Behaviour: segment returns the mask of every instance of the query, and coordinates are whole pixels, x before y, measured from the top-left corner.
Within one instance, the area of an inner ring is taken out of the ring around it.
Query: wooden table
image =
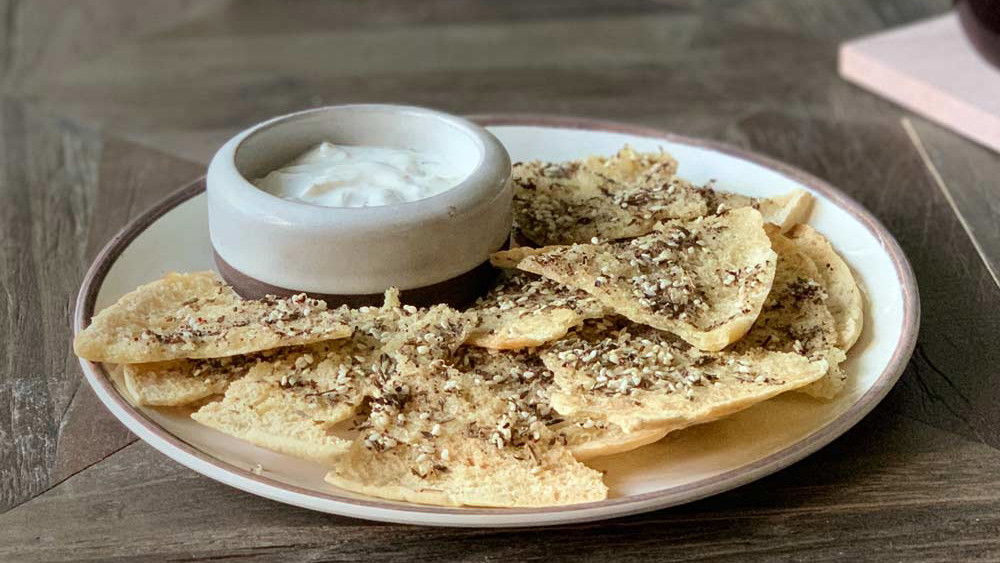
[[[652,560],[1000,560],[1000,220],[1000,157],[842,81],[834,72],[838,42],[947,10],[949,0],[612,0],[495,2],[387,0],[316,2],[184,0],[0,0],[0,81],[0,451],[0,561],[285,559],[292,560]],[[315,105],[364,101],[415,103],[459,113],[545,112],[615,119],[728,141],[790,162],[839,186],[874,212],[897,237],[916,269],[924,305],[920,344],[902,380],[872,415],[829,447],[769,478],[701,502],[620,520],[543,530],[420,529],[319,514],[250,496],[182,468],[132,436],[101,406],[83,379],[70,347],[70,313],[82,274],[100,247],[125,223],[163,195],[199,175],[216,145],[235,131],[263,118]]]

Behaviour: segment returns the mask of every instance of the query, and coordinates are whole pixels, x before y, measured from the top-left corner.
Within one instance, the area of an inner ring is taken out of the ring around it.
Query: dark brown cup
[[[955,7],[964,32],[973,46],[988,61],[1000,69],[1000,0],[956,0]]]

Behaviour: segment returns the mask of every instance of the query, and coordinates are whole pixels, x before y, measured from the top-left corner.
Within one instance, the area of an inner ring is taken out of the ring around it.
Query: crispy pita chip
[[[242,300],[211,271],[188,274],[172,273],[157,281],[141,286],[95,316],[90,325],[75,338],[74,349],[77,355],[92,361],[119,363],[142,363],[187,358],[216,358],[349,336],[351,331],[338,314],[328,311],[324,302],[307,298],[304,293],[287,299]]]
[[[752,207],[760,211],[765,222],[776,225],[780,228],[781,232],[786,232],[797,224],[805,222],[810,214],[812,208],[813,198],[809,192],[799,189],[794,190],[786,194],[769,198],[758,198],[738,194],[716,191],[706,186],[702,192],[706,199],[709,212],[713,214],[719,214],[725,211],[745,207]]]
[[[666,153],[638,153],[627,146],[612,158],[597,157],[560,163],[529,162],[515,164],[513,171],[514,187],[514,232],[532,242],[529,246],[561,245],[589,242],[595,237],[602,241],[641,236],[652,231],[657,222],[672,219],[690,219],[750,205],[760,211],[767,222],[777,224],[785,231],[806,219],[811,209],[812,197],[807,191],[798,190],[772,198],[758,198],[717,191],[710,187],[697,188],[676,176],[677,162]],[[515,246],[525,246],[524,242],[517,238]]]
[[[350,339],[327,341],[293,349],[282,349],[276,359],[259,363],[243,378],[230,385],[222,401],[207,405],[192,416],[197,421],[260,446],[305,459],[327,463],[347,450],[350,443],[330,430],[354,415],[366,395],[383,393],[384,381],[396,379],[397,362],[415,366],[424,365],[435,359],[446,357],[465,340],[472,323],[468,316],[444,306],[421,309],[400,305],[397,292],[389,290],[383,307],[354,310],[347,316],[356,330]]]
[[[671,430],[659,428],[644,429],[627,432],[618,425],[603,418],[584,417],[580,418],[571,417],[564,422],[551,428],[565,438],[567,446],[577,461],[586,461],[594,458],[625,453],[656,442],[666,436]]]
[[[518,163],[513,167],[514,195],[514,220],[517,230],[538,245],[566,244],[589,241],[594,237],[609,240],[646,234],[659,220],[675,218],[692,218],[706,214],[707,208],[699,191],[687,182],[675,177],[677,163],[668,153],[640,154],[626,147],[611,158],[595,157],[556,164],[539,162]]]
[[[259,353],[206,359],[185,359],[139,364],[127,364],[123,366],[123,376],[126,387],[138,404],[153,406],[179,406],[193,403],[213,395],[224,393],[231,382],[246,375],[257,362],[267,358],[263,355],[272,351]]]
[[[210,396],[224,393],[230,383],[246,375],[257,362],[275,359],[275,355],[302,352],[301,346],[261,351],[256,353],[218,358],[186,359],[138,364],[125,364],[124,369],[124,382],[138,403],[153,406],[177,406],[193,403]],[[390,322],[395,323],[399,316],[396,312],[400,307],[397,292],[391,291],[388,300],[389,305],[383,308],[365,308],[364,312],[353,310],[343,316],[345,320],[371,334],[378,333],[384,335],[386,331],[395,331],[397,326],[388,327]]]
[[[386,370],[394,369],[391,361],[381,355],[376,340],[357,335],[349,339],[313,344],[280,354],[276,359],[259,363],[244,377],[230,384],[222,400],[207,404],[192,415],[194,420],[234,437],[242,439],[261,447],[303,459],[328,464],[348,449],[351,442],[333,433],[333,427],[353,416],[369,391],[371,379]]]
[[[567,288],[547,279],[523,272],[511,271],[505,275],[504,279],[485,296],[480,299],[468,310],[479,316],[479,322],[468,338],[467,343],[477,346],[496,349],[514,349],[539,346],[563,337],[569,329],[580,324],[585,320],[604,316],[606,309],[596,298],[582,291]]]
[[[677,429],[714,420],[744,409],[778,394],[810,384],[824,375],[828,366],[824,360],[812,361],[798,354],[756,350],[741,354],[733,352],[701,352],[669,334],[623,320],[587,321],[570,337],[559,342],[541,356],[545,365],[556,374],[551,398],[552,406],[562,415],[602,417],[629,432],[645,429]]]
[[[507,402],[521,405],[522,410],[530,413],[529,420],[536,419],[542,421],[565,445],[578,461],[625,452],[659,440],[668,430],[656,429],[625,432],[621,427],[602,418],[594,417],[576,417],[560,415],[552,408],[550,396],[554,382],[554,374],[544,364],[537,354],[524,351],[497,351],[472,348],[462,348],[455,366],[461,370],[472,375],[477,384],[485,385],[490,394]]]
[[[231,382],[244,376],[256,362],[264,360],[285,348],[222,358],[188,359],[125,365],[124,378],[129,390],[140,404],[160,406],[174,406],[192,403],[215,394],[222,394]],[[377,334],[386,340],[398,332],[401,319],[409,317],[398,302],[398,294],[390,293],[386,306],[379,308],[365,308],[364,312],[354,310],[342,315],[344,319],[371,336]]]
[[[787,194],[761,200],[759,208],[766,222],[777,225],[783,233],[797,224],[806,222],[811,214],[814,198],[810,193],[804,190],[798,189]]]
[[[521,403],[503,400],[473,374],[459,371],[438,360],[422,366],[400,363],[400,376],[381,383],[370,404],[371,412],[361,431],[361,436],[344,456],[338,457],[326,481],[345,489],[384,498],[447,506],[464,505],[498,507],[561,505],[605,499],[607,492],[600,473],[577,463],[559,439]]]
[[[507,250],[494,253],[490,256],[491,264],[499,268],[512,269],[516,269],[519,263],[529,256],[541,255],[550,250],[563,247],[558,246],[534,247],[525,246],[521,246]]]
[[[807,225],[801,224],[791,229],[786,235],[795,243],[795,248],[807,255],[817,267],[820,280],[824,286],[827,294],[826,305],[835,320],[838,334],[837,346],[847,352],[855,343],[863,330],[863,303],[860,290],[849,267],[834,249],[827,239]]]
[[[519,269],[540,274],[569,287],[583,290],[598,298],[608,308],[637,322],[672,332],[700,349],[719,350],[743,336],[755,320],[771,288],[776,258],[764,229],[760,213],[751,208],[741,208],[718,216],[660,225],[654,233],[628,241],[509,251],[522,258],[517,265]],[[502,261],[510,254],[501,251],[495,255]]]
[[[836,322],[827,305],[828,294],[816,265],[801,249],[797,241],[786,237],[775,229],[770,232],[773,248],[778,254],[778,262],[772,289],[755,324],[745,337],[731,348],[736,351],[750,351],[757,349],[802,354],[810,358],[825,360],[830,368],[824,378],[801,390],[820,398],[830,398],[837,394],[844,385],[847,377],[838,365],[846,358],[844,352],[837,347],[838,335]]]

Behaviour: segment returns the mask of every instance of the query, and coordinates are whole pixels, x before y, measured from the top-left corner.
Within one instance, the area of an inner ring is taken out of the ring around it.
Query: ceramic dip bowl
[[[334,304],[364,305],[380,304],[384,290],[398,286],[404,302],[420,305],[443,302],[461,305],[484,293],[496,274],[487,257],[508,244],[512,218],[511,163],[506,150],[492,134],[468,120],[424,108],[389,105],[346,105],[314,109],[275,118],[245,130],[228,141],[213,157],[207,175],[209,229],[216,262],[224,279],[246,298],[305,292]],[[435,154],[454,164],[461,178],[451,189],[424,199],[371,207],[325,207],[272,195],[250,182],[282,167],[323,140],[340,145],[400,148]]]

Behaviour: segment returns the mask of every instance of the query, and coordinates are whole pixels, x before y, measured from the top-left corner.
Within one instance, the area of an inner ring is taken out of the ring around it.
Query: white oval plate
[[[506,145],[514,161],[536,159],[556,161],[614,152],[627,143],[642,151],[668,149],[680,162],[680,175],[699,185],[715,178],[720,189],[765,197],[804,187],[817,197],[810,224],[829,238],[852,266],[867,297],[865,331],[846,362],[849,385],[837,399],[823,403],[798,394],[787,394],[720,421],[673,433],[659,443],[625,454],[598,459],[591,464],[604,471],[611,493],[606,501],[540,509],[440,508],[355,495],[324,483],[322,466],[264,450],[195,423],[181,410],[136,407],[115,384],[115,372],[100,364],[80,361],[86,377],[106,406],[135,434],[172,459],[211,478],[259,496],[315,510],[367,519],[414,524],[456,526],[535,526],[595,520],[632,514],[680,504],[731,489],[786,467],[822,447],[854,425],[882,399],[900,375],[915,343],[919,313],[918,293],[910,266],[893,238],[866,210],[837,190],[814,177],[770,159],[724,145],[628,125],[567,118],[520,116],[483,116],[478,119]],[[213,268],[203,183],[197,182],[176,192],[124,229],[102,250],[86,277],[77,302],[75,330],[81,330],[95,312],[111,304],[123,294],[170,271],[193,271]]]

